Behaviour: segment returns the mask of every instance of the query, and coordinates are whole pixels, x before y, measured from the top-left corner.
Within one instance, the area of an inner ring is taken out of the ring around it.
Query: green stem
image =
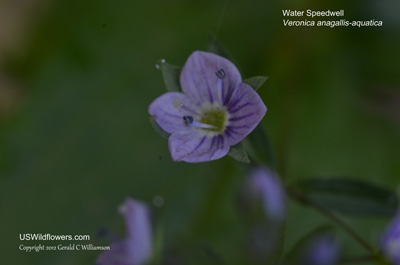
[[[375,249],[371,246],[363,239],[350,227],[344,222],[325,208],[318,204],[302,194],[301,192],[293,188],[289,187],[287,187],[288,194],[289,194],[296,199],[301,202],[313,208],[333,221],[337,224],[349,235],[362,246],[368,251],[372,253],[373,254],[375,253]]]
[[[284,221],[281,227],[279,232],[280,236],[278,244],[278,251],[277,249],[278,255],[278,264],[282,264],[282,260],[285,247],[285,239],[286,225],[286,221]]]

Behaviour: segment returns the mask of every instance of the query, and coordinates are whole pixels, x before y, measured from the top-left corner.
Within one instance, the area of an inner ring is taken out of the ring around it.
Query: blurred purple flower
[[[96,262],[97,265],[141,265],[147,263],[150,259],[153,251],[152,240],[152,230],[149,209],[142,203],[133,199],[127,198],[124,203],[120,208],[120,212],[125,218],[127,237],[123,240],[117,240],[112,243],[109,251],[105,251],[100,254]]]
[[[304,259],[302,264],[309,265],[333,265],[339,263],[340,253],[340,247],[336,240],[332,236],[328,235],[323,235],[313,240],[308,246],[304,255]]]
[[[400,210],[399,212],[386,229],[382,236],[381,243],[381,248],[383,253],[393,264],[400,265]]]
[[[219,159],[227,154],[231,146],[240,142],[254,129],[264,116],[267,109],[260,97],[250,86],[244,83],[238,70],[230,61],[215,54],[195,50],[190,56],[183,67],[180,77],[180,82],[183,93],[175,92],[168,92],[159,97],[151,103],[148,110],[162,129],[171,134],[169,138],[169,149],[173,160],[194,163]]]
[[[259,167],[252,170],[249,176],[248,180],[248,184],[250,188],[251,196],[253,196],[257,199],[261,200],[262,205],[264,212],[269,218],[274,220],[281,221],[285,218],[286,212],[286,195],[284,189],[280,180],[272,171],[265,167]]]

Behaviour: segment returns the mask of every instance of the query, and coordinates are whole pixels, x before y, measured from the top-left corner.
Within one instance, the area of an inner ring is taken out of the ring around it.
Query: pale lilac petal
[[[267,110],[265,105],[259,95],[248,85],[244,83],[240,83],[236,88],[229,103],[228,102],[227,108],[229,115],[228,123],[225,131],[226,141],[228,145],[234,145],[238,143],[246,137],[258,124],[264,116]]]
[[[208,102],[211,103],[217,103],[221,106],[228,103],[235,88],[241,81],[241,76],[236,66],[226,59],[220,56],[211,53],[199,51],[195,51],[190,55],[183,68],[180,77],[181,86],[184,94],[189,97],[192,101],[198,105],[201,105]],[[225,75],[224,78],[219,78],[216,73],[222,69]]]
[[[225,139],[222,135],[218,135],[210,136],[202,133],[196,130],[193,130],[189,132],[180,133],[176,133],[172,134],[169,138],[169,148],[171,156],[174,161],[184,161],[192,163],[202,162],[207,161],[218,159],[224,156],[229,152],[230,146],[225,143]]]
[[[132,265],[143,264],[150,259],[152,252],[152,231],[151,224],[150,213],[147,207],[142,203],[129,198],[127,198],[121,208],[121,213],[124,215],[127,226],[127,231],[126,246],[129,250],[129,257]]]
[[[400,265],[400,210],[397,215],[391,222],[385,231],[382,236],[381,243],[381,247],[382,251],[387,258],[394,264],[396,265]]]
[[[197,108],[184,94],[177,92],[168,92],[159,97],[152,102],[148,109],[149,114],[154,117],[158,125],[164,130],[169,133],[180,131],[185,131],[189,129],[184,123],[183,116],[190,115],[197,118]]]
[[[256,198],[260,199],[265,213],[269,218],[274,220],[281,221],[285,218],[286,212],[286,197],[284,189],[280,180],[274,173],[267,168],[263,167],[260,167],[252,170],[249,177],[250,187],[253,192],[253,196],[256,196]]]
[[[120,208],[120,210],[125,219],[127,234],[125,240],[117,240],[112,243],[109,251],[103,251],[99,256],[96,262],[97,265],[142,265],[147,263],[150,259],[153,251],[152,242],[152,230],[149,210],[144,204],[133,199],[127,198],[124,203]]]

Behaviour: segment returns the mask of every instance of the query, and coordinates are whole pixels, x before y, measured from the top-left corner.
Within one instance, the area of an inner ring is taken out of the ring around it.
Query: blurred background
[[[27,253],[17,250],[20,244],[56,244],[60,242],[20,242],[19,233],[90,234],[92,244],[105,246],[109,242],[95,236],[105,227],[123,236],[124,222],[117,209],[127,195],[153,206],[158,221],[162,223],[164,255],[170,264],[218,264],[217,259],[230,264],[246,264],[243,253],[246,245],[243,215],[238,202],[238,195],[246,175],[230,156],[214,162],[199,164],[173,163],[170,157],[166,140],[159,136],[150,125],[147,107],[157,97],[165,92],[162,75],[154,66],[159,59],[181,66],[193,50],[207,50],[210,35],[215,34],[226,1],[130,1],[124,0],[104,1],[1,0],[0,5],[0,214],[2,264],[94,264],[98,251],[62,251]],[[287,181],[318,176],[343,176],[363,179],[394,190],[398,187],[400,172],[400,29],[399,2],[394,0],[334,1],[242,1],[230,0],[226,6],[217,37],[233,55],[240,66],[243,78],[259,75],[270,76],[259,92],[269,110],[263,121],[267,129],[278,161],[281,176]],[[383,27],[283,27],[282,9],[345,10],[345,20],[383,20]],[[318,225],[332,223],[312,210],[290,201],[286,232],[285,251],[289,250],[298,239]],[[389,218],[357,218],[341,216],[372,245],[377,245],[379,237]],[[347,255],[363,255],[364,251],[350,238],[337,229]]]

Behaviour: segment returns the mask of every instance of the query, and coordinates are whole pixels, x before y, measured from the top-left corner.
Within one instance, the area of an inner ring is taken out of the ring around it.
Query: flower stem
[[[280,229],[279,233],[280,235],[278,243],[278,251],[277,249],[278,255],[278,264],[282,264],[284,249],[285,251],[285,241],[286,225],[286,221],[284,221],[280,228]]]
[[[368,251],[372,253],[373,254],[375,253],[375,249],[371,246],[362,238],[350,227],[344,222],[328,210],[323,207],[309,198],[305,196],[299,191],[291,187],[287,187],[288,194],[289,194],[300,202],[305,204],[313,208],[333,221],[337,224],[349,235],[362,246]]]

